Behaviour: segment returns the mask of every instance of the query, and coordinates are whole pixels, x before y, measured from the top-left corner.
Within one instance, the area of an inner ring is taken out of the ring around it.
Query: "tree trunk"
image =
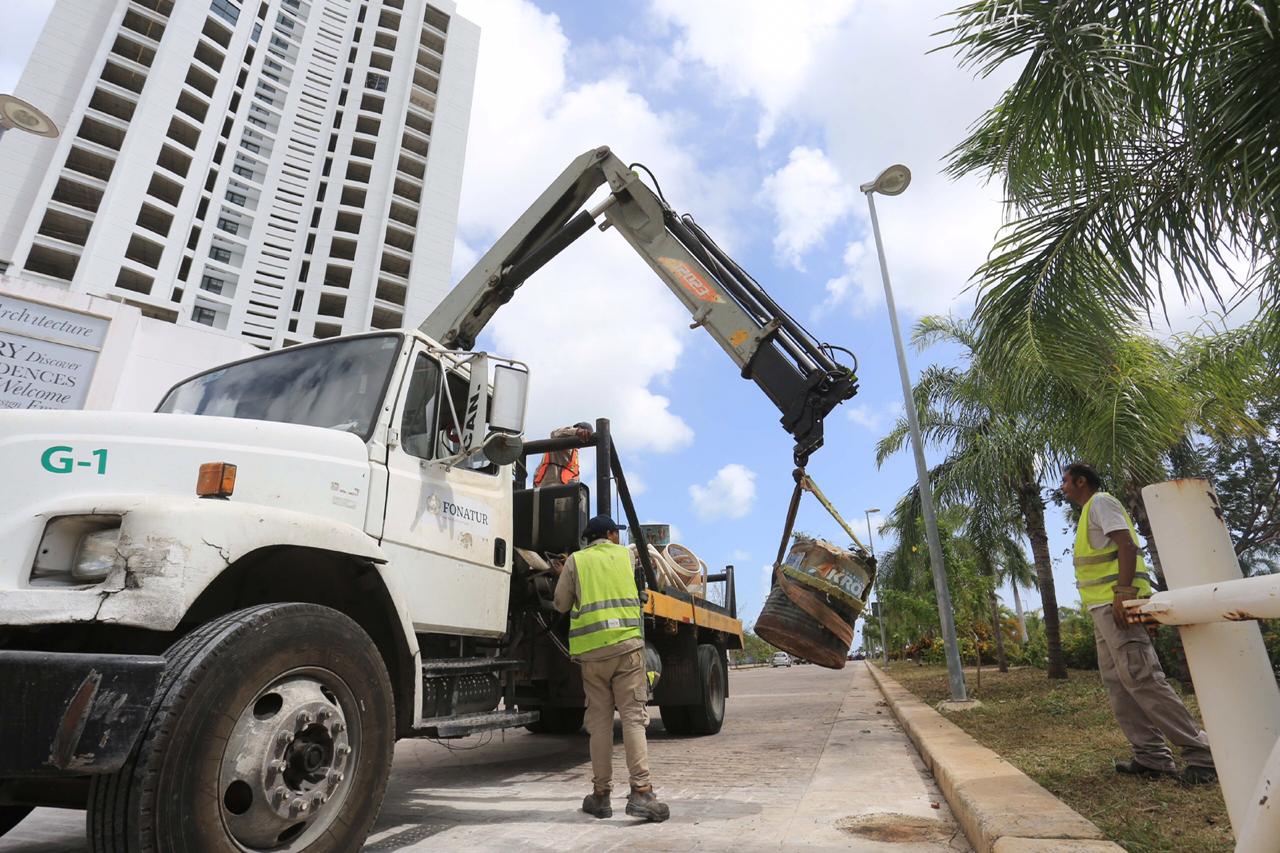
[[[1013,582],[1011,585],[1019,629],[1020,642],[1025,645],[1028,641],[1028,636],[1024,611],[1020,596],[1019,588],[1017,583]]]
[[[1059,618],[1049,545],[1044,516],[1044,505],[1038,483],[1028,476],[1018,490],[1019,506],[1025,522],[1027,535],[1031,545],[1042,604],[1047,650],[1047,676],[1052,679],[1064,679],[1068,677],[1062,650]]]
[[[988,587],[988,596],[991,612],[993,636],[996,646],[996,653],[999,672],[1006,673],[1008,668],[1000,621],[999,604],[995,589],[997,583],[995,566],[991,563],[990,554],[985,550],[979,547],[978,554],[980,571],[985,577]]]
[[[990,603],[992,614],[992,625],[995,639],[998,670],[1002,673],[1008,673],[1008,666],[1005,649],[999,609],[999,602],[993,587],[989,593]]]

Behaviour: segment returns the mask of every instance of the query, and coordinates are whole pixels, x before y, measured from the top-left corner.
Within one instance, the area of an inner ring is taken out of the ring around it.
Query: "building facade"
[[[15,93],[48,113],[63,130],[56,141],[11,131],[0,144],[0,270],[83,293],[110,297],[137,307],[148,317],[224,330],[263,348],[354,332],[418,324],[442,298],[448,286],[479,38],[478,27],[456,15],[450,0],[57,0]]]

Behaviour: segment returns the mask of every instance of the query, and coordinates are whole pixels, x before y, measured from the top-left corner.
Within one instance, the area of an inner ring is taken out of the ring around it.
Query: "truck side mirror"
[[[529,375],[527,371],[505,365],[495,365],[489,427],[493,431],[519,435],[523,433],[526,410]]]
[[[492,397],[490,404],[489,433],[485,440],[483,450],[485,457],[495,464],[501,465],[510,464],[523,456],[523,442],[522,437],[527,404],[528,378],[527,370],[501,364],[495,365]]]
[[[447,458],[449,463],[481,454],[492,463],[499,465],[509,464],[522,456],[524,423],[528,388],[528,370],[523,364],[481,353],[471,354],[464,362],[469,365],[470,373],[465,402],[460,413],[454,413],[454,424],[459,427],[460,441],[456,454]],[[491,385],[490,363],[494,363]]]

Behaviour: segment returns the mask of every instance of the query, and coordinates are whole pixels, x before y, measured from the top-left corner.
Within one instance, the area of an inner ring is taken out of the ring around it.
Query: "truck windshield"
[[[158,407],[157,412],[243,418],[322,427],[352,432],[367,441],[371,434],[401,341],[401,336],[392,334],[348,339],[285,350],[233,364],[194,377],[173,388]]]

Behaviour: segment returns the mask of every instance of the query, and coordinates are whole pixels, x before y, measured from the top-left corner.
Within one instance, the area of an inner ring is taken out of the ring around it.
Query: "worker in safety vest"
[[[1127,511],[1116,498],[1099,490],[1102,482],[1093,467],[1077,462],[1065,467],[1060,489],[1069,500],[1081,508],[1074,548],[1075,575],[1081,599],[1093,619],[1099,668],[1116,720],[1133,747],[1134,758],[1115,761],[1116,772],[1157,778],[1177,773],[1167,739],[1180,748],[1187,763],[1179,778],[1186,784],[1215,783],[1217,776],[1206,733],[1200,728],[1166,680],[1147,631],[1142,626],[1127,622],[1123,601],[1151,596],[1151,580],[1138,546],[1138,537]]]
[[[542,485],[569,484],[579,481],[580,471],[578,449],[570,449],[544,453],[541,462],[534,475],[533,482],[534,488]],[[591,424],[580,422],[571,427],[563,427],[552,431],[550,438],[562,438],[574,436],[584,441],[589,440],[592,435]]]
[[[619,543],[619,530],[626,529],[604,514],[589,520],[582,537],[588,546],[570,555],[562,568],[553,599],[557,611],[570,613],[569,644],[571,657],[580,664],[587,706],[585,721],[589,733],[594,789],[584,800],[581,810],[600,819],[612,816],[611,795],[614,708],[620,713],[630,783],[626,814],[652,821],[666,821],[670,809],[656,798],[650,780],[646,740],[648,687],[644,651],[642,597],[638,591],[629,551]]]

